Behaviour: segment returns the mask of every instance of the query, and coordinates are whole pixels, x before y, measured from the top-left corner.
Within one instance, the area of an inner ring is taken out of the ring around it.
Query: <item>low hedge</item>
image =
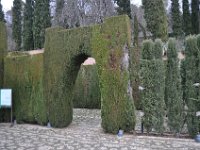
[[[24,122],[29,123],[34,123],[43,124],[47,122],[46,111],[46,106],[43,95],[43,81],[42,83],[43,75],[43,54],[31,55],[30,55],[26,53],[19,53],[15,52],[13,53],[9,53],[7,57],[5,58],[4,83],[4,88],[11,88],[13,93],[13,114],[16,118],[18,123]]]

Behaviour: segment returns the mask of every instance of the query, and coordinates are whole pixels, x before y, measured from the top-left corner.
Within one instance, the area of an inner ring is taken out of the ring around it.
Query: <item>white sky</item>
[[[3,7],[4,12],[8,11],[9,9],[10,11],[13,4],[13,0],[1,0],[1,3]],[[141,5],[141,0],[131,0],[134,4],[139,5]],[[26,0],[22,0],[24,1]]]
[[[13,0],[1,0],[2,8],[3,6],[4,13],[9,10],[11,10],[11,8],[13,4]],[[22,0],[24,1],[26,0]]]

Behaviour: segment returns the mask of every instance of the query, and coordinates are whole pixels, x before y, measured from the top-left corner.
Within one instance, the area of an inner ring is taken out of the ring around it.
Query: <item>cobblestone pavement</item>
[[[69,150],[131,150],[147,150],[151,149],[156,150],[166,150],[170,149],[175,150],[196,150],[200,149],[200,143],[196,143],[193,139],[184,139],[168,138],[154,137],[140,136],[136,136],[132,134],[126,134],[119,138],[115,135],[107,134],[104,133],[100,126],[101,119],[100,118],[100,111],[95,110],[76,109],[74,112],[74,119],[72,123],[69,127],[62,129],[57,129],[44,127],[36,125],[26,125],[28,124],[21,125],[17,125],[11,128],[10,129],[10,124],[0,124],[0,150]]]

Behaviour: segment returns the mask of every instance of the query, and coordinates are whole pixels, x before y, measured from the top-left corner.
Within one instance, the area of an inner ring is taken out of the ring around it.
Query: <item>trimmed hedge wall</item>
[[[89,56],[95,57],[97,64],[101,93],[101,98],[102,126],[106,132],[116,133],[120,128],[126,131],[134,130],[135,124],[135,116],[134,107],[130,85],[129,62],[129,54],[131,38],[130,31],[130,21],[128,16],[117,16],[105,20],[104,24],[69,30],[63,30],[60,28],[52,28],[47,30],[46,35],[44,59],[44,93],[49,107],[48,110],[48,116],[50,121],[54,127],[65,127],[71,123],[72,119],[72,91],[81,63]]]
[[[4,68],[4,60],[5,52],[7,48],[7,40],[5,23],[1,22],[0,23],[0,89],[3,88],[3,80],[4,74],[3,76]],[[1,108],[0,111],[0,122],[8,122],[10,120],[9,109]]]
[[[74,90],[73,100],[73,104],[74,108],[93,108],[100,109],[101,105],[101,98],[99,85],[99,81],[97,73],[97,66],[95,65],[81,65],[81,67],[78,74],[75,85]]]
[[[4,88],[11,88],[13,92],[13,114],[16,118],[18,123],[24,122],[29,123],[35,123],[42,124],[47,123],[46,110],[46,106],[43,95],[43,87],[42,83],[43,75],[43,54],[31,55],[24,53],[12,52],[14,53],[9,53],[5,59],[4,82]]]

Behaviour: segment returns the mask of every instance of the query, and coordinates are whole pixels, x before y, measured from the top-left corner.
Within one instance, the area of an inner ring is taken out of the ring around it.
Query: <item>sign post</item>
[[[6,108],[10,108],[11,110],[11,125],[12,123],[12,90],[10,89],[0,89],[0,109],[2,107]]]

